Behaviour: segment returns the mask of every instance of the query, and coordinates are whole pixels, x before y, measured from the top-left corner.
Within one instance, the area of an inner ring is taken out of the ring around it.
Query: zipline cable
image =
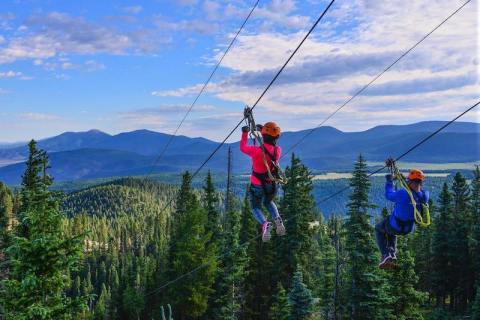
[[[360,89],[333,112],[326,117],[321,123],[314,128],[311,129],[303,136],[282,155],[282,157],[289,153],[300,144],[317,129],[322,126],[348,104],[358,96],[364,92],[365,90],[402,59],[412,51],[432,34],[445,23],[456,14],[472,0],[468,0],[459,7],[452,13],[448,16],[439,24],[429,32],[411,47],[401,55],[389,65],[381,72],[377,75],[369,82]]]
[[[155,167],[162,158],[170,145],[177,134],[180,128],[196,104],[198,100],[205,90],[219,67],[227,54],[233,46],[233,45],[254,11],[257,7],[260,0],[256,0],[256,1],[238,30],[235,35],[230,42],[220,59],[216,64],[212,71],[193,101],[189,107],[187,111],[174,131],[173,135],[170,135],[169,139],[157,158],[155,160],[152,166],[150,173],[146,176],[147,178],[152,174],[155,169]]]
[[[472,110],[480,104],[480,100],[459,115],[445,124],[441,127],[426,137],[406,151],[397,157],[394,161],[398,161],[405,157],[408,154],[429,140],[434,136],[440,132],[453,123],[461,117],[467,113]],[[328,196],[316,203],[318,204],[322,203],[344,192],[350,188],[350,186],[347,186]],[[388,166],[384,166],[380,168],[370,173],[369,173],[367,177],[370,177],[384,170]]]
[[[286,61],[278,71],[270,82],[266,87],[254,104],[252,105],[251,110],[253,110],[274,83],[297,52],[322,19],[327,12],[336,0],[332,0],[313,25],[291,54]],[[230,137],[238,128],[242,124],[246,117],[243,117],[239,122],[213,151],[201,165],[192,175],[192,179],[196,176],[211,159],[226,142]]]
[[[413,151],[442,131],[461,117],[479,105],[480,101],[479,101],[473,105],[451,120],[429,135],[400,155],[394,160],[397,161],[401,159],[411,152]],[[179,276],[176,278],[167,282],[159,287],[145,294],[146,298],[147,297],[160,291],[174,283],[180,280],[193,274],[199,270],[207,266],[207,264],[202,264],[188,272]],[[239,249],[247,245],[251,242],[258,239],[261,235],[256,235],[238,246],[231,251],[225,254],[217,256],[219,261],[228,254],[233,254]],[[351,187],[349,186],[336,192],[328,197],[324,199],[319,201],[317,204],[321,203],[349,189]],[[370,177],[386,168],[385,166],[369,174],[367,177]],[[284,221],[286,222],[296,216],[295,215]]]
[[[277,72],[273,78],[266,87],[251,108],[252,111],[274,83],[297,52],[325,15],[336,0],[331,0],[331,1],[306,34],[300,42],[295,49],[290,55],[282,66]],[[225,138],[213,151],[195,172],[190,176],[190,182],[194,178],[211,159],[225,143],[228,139],[238,128],[243,122],[245,118],[245,116],[230,132]],[[206,266],[207,265],[203,264],[185,274],[181,275],[158,288],[146,294],[145,296],[149,296],[178,281],[182,279],[191,274],[192,274]],[[256,235],[256,236],[248,240],[239,246],[237,249],[243,246],[260,237],[260,235]],[[167,204],[162,211],[173,203],[173,197]],[[217,257],[220,259],[226,255],[221,255]]]
[[[412,47],[403,54],[382,72],[378,75],[369,83],[360,90],[325,120],[322,124],[332,117],[347,104],[367,88],[401,59],[410,52],[465,6],[467,4],[472,0],[468,0],[426,35]],[[332,0],[325,10],[305,36],[300,43],[274,77],[251,108],[253,110],[269,89],[304,42],[315,28],[331,6],[335,0]],[[243,118],[214,150],[201,165],[192,175],[190,181],[194,178],[215,154],[225,143],[228,139],[238,128],[241,125],[245,118]],[[203,264],[188,272],[168,282],[154,290],[145,295],[149,296],[188,276],[205,267],[207,264]],[[480,102],[479,102],[429,136],[397,158],[397,160],[401,158],[431,138],[439,132],[469,111],[476,107]],[[318,202],[321,203],[349,189],[351,187],[347,187]],[[260,237],[260,235],[258,235],[246,241],[233,250],[234,252],[243,246]],[[313,129],[298,142],[294,146],[294,147],[300,143],[317,128],[321,126],[321,125]],[[384,167],[372,173],[369,176],[379,172],[385,168]],[[165,208],[169,206],[173,201],[173,197],[172,199]],[[218,256],[220,260],[226,254]],[[292,148],[291,148],[286,152],[290,152]]]

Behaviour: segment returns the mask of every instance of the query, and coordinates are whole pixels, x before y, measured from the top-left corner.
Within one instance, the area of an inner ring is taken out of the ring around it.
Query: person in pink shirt
[[[273,224],[267,220],[262,211],[262,204],[266,207],[274,220],[277,234],[281,236],[285,235],[286,231],[274,200],[277,192],[277,187],[276,182],[271,179],[267,169],[267,164],[273,177],[277,174],[277,163],[281,155],[281,147],[276,145],[277,140],[280,136],[281,132],[280,128],[275,122],[267,122],[261,129],[263,144],[260,146],[255,146],[248,145],[248,134],[250,130],[249,126],[242,127],[242,135],[240,143],[240,150],[245,154],[251,157],[252,161],[252,172],[250,176],[250,197],[253,216],[262,226],[262,240],[265,242],[270,240]]]

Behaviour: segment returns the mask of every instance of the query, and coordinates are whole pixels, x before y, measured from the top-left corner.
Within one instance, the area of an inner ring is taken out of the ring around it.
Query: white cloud
[[[331,23],[321,23],[312,38],[308,39],[258,106],[256,112],[259,116],[277,120],[289,130],[310,128],[316,125],[364,85],[451,13],[463,2],[446,0],[405,2],[398,0],[380,3],[362,0],[357,0],[335,7],[328,17],[336,17]],[[354,100],[327,123],[345,130],[362,130],[379,124],[404,123],[436,119],[451,119],[478,99],[479,86],[478,71],[478,61],[472,53],[477,51],[477,44],[472,40],[478,37],[478,25],[475,2],[471,2],[401,61],[385,74],[361,96]],[[210,86],[208,91],[219,99],[250,105],[262,91],[302,37],[304,32],[278,32],[266,31],[255,34],[244,34],[240,36],[236,45],[221,65],[230,71],[230,75]],[[165,96],[183,96],[193,92],[199,85],[162,92]],[[471,113],[464,120],[478,120],[477,114]],[[215,55],[217,60],[221,52],[216,50]],[[343,31],[331,33],[332,29]]]
[[[219,30],[219,24],[215,22],[209,21],[202,19],[182,20],[176,21],[172,21],[172,20],[162,16],[155,16],[153,20],[156,27],[158,27],[159,31],[164,32],[172,31],[192,33],[196,33],[204,35],[211,35],[215,33]]]
[[[216,20],[220,17],[220,13],[219,11],[221,7],[221,6],[218,2],[211,0],[205,0],[203,4],[203,10],[208,20]]]
[[[124,7],[122,8],[124,12],[131,14],[138,14],[142,12],[143,11],[143,7],[139,5],[134,5],[136,6],[130,6]]]
[[[32,120],[39,121],[37,120],[53,121],[62,119],[60,116],[51,114],[42,113],[30,112],[25,112],[27,113],[23,113],[19,114],[20,117],[25,120]]]
[[[23,76],[21,72],[18,72],[10,70],[8,71],[3,71],[5,72],[0,71],[0,78],[15,78]]]
[[[255,18],[263,21],[263,27],[265,28],[278,27],[279,25],[284,27],[298,30],[304,28],[309,24],[310,19],[308,16],[296,15],[292,13],[296,10],[295,0],[273,0],[264,7],[257,8],[255,14]]]
[[[203,86],[203,84],[200,84],[189,87],[182,88],[171,90],[166,90],[154,91],[151,93],[153,96],[164,97],[181,97],[188,96],[196,94],[200,91]]]
[[[36,15],[29,18],[25,24],[28,28],[28,33],[15,36],[9,39],[5,39],[6,46],[0,48],[0,64],[11,63],[18,60],[32,59],[37,61],[44,60],[64,54],[77,54],[88,55],[105,53],[115,55],[119,55],[140,52],[150,52],[167,41],[147,30],[136,29],[128,32],[122,32],[111,27],[102,26],[88,21],[80,17],[73,17],[67,14],[56,12],[43,15]]]
[[[103,70],[107,67],[105,65],[94,60],[89,60],[84,63],[85,70],[88,71],[92,72],[93,71]]]

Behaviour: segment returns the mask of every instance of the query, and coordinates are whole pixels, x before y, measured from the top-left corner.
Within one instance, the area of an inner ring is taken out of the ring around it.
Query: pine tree
[[[385,304],[381,299],[384,293],[383,283],[378,271],[377,264],[378,255],[376,245],[374,241],[373,228],[369,222],[371,218],[368,211],[372,206],[368,199],[370,184],[367,174],[367,169],[365,161],[362,156],[358,157],[350,184],[353,190],[349,198],[348,209],[348,218],[345,224],[346,244],[346,251],[348,255],[348,269],[349,283],[347,295],[348,307],[350,318],[355,319],[374,319],[380,316],[380,307]]]
[[[0,280],[7,278],[8,272],[8,258],[5,251],[6,247],[8,247],[10,241],[10,237],[11,229],[13,225],[13,197],[12,193],[8,187],[4,184],[0,182]]]
[[[451,187],[453,200],[453,221],[450,227],[450,241],[452,246],[451,250],[453,264],[451,270],[452,274],[454,275],[452,279],[455,290],[452,301],[452,308],[458,312],[465,312],[467,308],[467,304],[469,300],[473,300],[474,284],[472,265],[470,258],[468,238],[469,232],[469,226],[471,222],[470,190],[465,178],[459,172],[455,176]]]
[[[94,319],[97,320],[105,320],[109,319],[108,314],[109,314],[110,294],[108,290],[105,285],[106,284],[102,284],[102,287],[100,295],[94,309]]]
[[[8,234],[10,231],[13,224],[13,195],[10,189],[4,184],[0,182],[0,240],[0,244],[5,243],[8,239]],[[0,250],[2,247],[0,245]]]
[[[400,320],[415,319],[424,319],[420,311],[420,306],[427,298],[425,293],[419,292],[416,288],[418,281],[418,277],[415,273],[414,266],[415,265],[414,260],[409,251],[407,245],[407,239],[404,237],[399,237],[397,246],[398,254],[397,269],[389,272],[388,277],[390,287],[389,294],[391,298],[391,304],[395,318]]]
[[[480,320],[480,287],[477,287],[476,293],[476,297],[472,307],[472,320]]]
[[[472,218],[471,229],[471,233],[470,250],[471,254],[475,280],[476,288],[480,287],[480,168],[478,165],[474,171],[474,177],[471,184],[471,191],[472,189],[471,198]],[[479,300],[478,296],[479,296],[477,288],[477,300]]]
[[[338,218],[334,215],[332,215],[326,226],[321,220],[318,229],[317,227],[315,258],[315,266],[313,275],[314,283],[314,294],[320,298],[320,310],[324,318],[328,319],[333,312],[335,307],[334,297],[336,270],[337,272],[336,264],[337,260],[335,244],[336,244],[337,239],[334,238],[339,235],[335,231],[335,226],[338,222]]]
[[[176,279],[195,268],[199,268],[195,273],[190,275],[187,279],[182,279],[173,286],[168,287],[167,296],[169,301],[171,301],[177,317],[181,320],[187,317],[200,317],[206,310],[209,296],[212,292],[211,287],[213,283],[215,270],[217,266],[215,248],[209,245],[211,234],[205,234],[205,226],[207,222],[207,217],[190,185],[191,175],[187,172],[183,176],[181,189],[177,199],[177,209],[174,215],[174,222],[167,271],[168,280]]]
[[[431,198],[429,204],[429,208],[432,219],[432,226],[425,228],[417,228],[411,237],[412,239],[409,243],[409,249],[415,262],[415,273],[419,278],[417,288],[423,292],[428,292],[433,297],[432,287],[433,259],[433,253],[432,249],[433,243],[433,234],[438,215],[437,209]]]
[[[276,289],[274,299],[272,305],[270,309],[269,319],[282,320],[288,320],[290,313],[290,307],[289,307],[287,294],[280,281]]]
[[[247,258],[246,253],[246,245],[240,244],[240,217],[236,211],[228,211],[226,215],[225,229],[223,235],[222,248],[221,252],[222,260],[219,266],[219,281],[218,290],[215,294],[216,299],[215,304],[214,318],[209,319],[229,319],[231,320],[238,319],[243,296],[243,276],[246,265]],[[232,208],[235,206],[228,206]]]
[[[447,297],[452,289],[452,275],[451,270],[452,262],[451,258],[450,231],[452,224],[452,218],[451,214],[452,208],[452,198],[446,183],[444,183],[442,190],[439,196],[438,205],[438,217],[435,219],[432,246],[432,288],[436,298],[437,306],[445,306]]]
[[[292,288],[288,295],[288,300],[290,308],[290,313],[289,320],[301,320],[308,319],[313,315],[314,300],[311,292],[303,282],[303,276],[301,271],[296,271],[293,277],[292,284]]]
[[[285,222],[287,236],[279,241],[278,250],[276,263],[280,271],[280,278],[285,286],[290,286],[292,277],[297,268],[307,272],[305,274],[305,280],[307,284],[312,284],[313,281],[310,276],[313,267],[311,263],[311,257],[315,255],[314,242],[314,229],[309,225],[316,220],[316,209],[313,194],[313,185],[310,172],[295,155],[292,155],[290,166],[286,168],[285,173],[289,183],[284,186],[284,196],[281,202],[281,213]]]
[[[205,231],[212,234],[211,239],[211,243],[216,243],[217,245],[220,238],[221,232],[220,216],[218,204],[219,200],[214,185],[210,171],[209,171],[205,180],[205,184],[203,190],[203,205],[205,210],[207,214],[207,222],[205,227]]]
[[[142,312],[145,307],[145,302],[143,294],[141,293],[139,289],[132,286],[128,285],[126,289],[124,290],[123,295],[122,305],[126,314],[126,318],[131,319],[139,319]]]
[[[244,289],[244,302],[240,318],[245,320],[254,319],[268,319],[268,314],[272,301],[274,289],[278,276],[278,267],[274,256],[273,241],[266,243],[262,243],[259,239],[260,228],[252,216],[248,199],[248,190],[242,209],[241,243],[246,243],[248,260],[245,270]]]
[[[19,214],[19,227],[12,239],[8,250],[11,261],[11,271],[9,279],[2,282],[5,290],[0,298],[5,310],[5,314],[8,319],[72,319],[85,307],[85,297],[68,298],[64,293],[70,286],[69,274],[76,268],[81,255],[81,237],[67,236],[63,227],[63,217],[59,210],[59,200],[56,194],[49,191],[52,180],[46,171],[49,167],[48,158],[44,152],[36,149],[36,144],[33,140],[29,145],[30,153],[22,183],[22,204]]]

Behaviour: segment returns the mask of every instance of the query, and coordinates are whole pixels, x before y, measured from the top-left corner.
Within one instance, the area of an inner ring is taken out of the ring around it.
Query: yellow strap
[[[423,213],[419,212],[417,208],[417,204],[409,187],[400,173],[398,169],[399,168],[395,168],[395,175],[401,187],[406,191],[410,198],[413,206],[414,212],[414,218],[416,223],[422,227],[428,227],[431,223],[429,208],[428,204],[422,203],[422,212]],[[425,221],[422,215],[422,213],[425,215]]]

